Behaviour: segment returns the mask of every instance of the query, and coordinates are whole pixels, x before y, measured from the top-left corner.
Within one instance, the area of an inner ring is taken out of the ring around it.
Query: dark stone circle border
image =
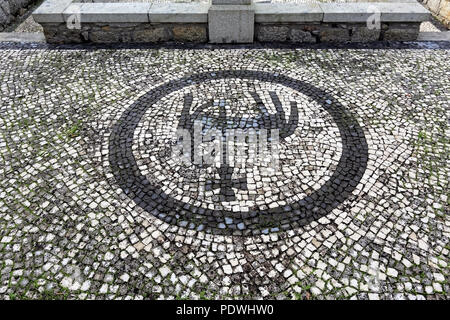
[[[286,76],[263,71],[241,70],[226,70],[222,71],[211,71],[190,75],[171,81],[152,89],[142,96],[127,109],[113,126],[109,140],[109,162],[116,181],[125,194],[144,210],[159,219],[171,224],[215,234],[228,235],[254,235],[291,229],[308,224],[325,216],[349,198],[361,179],[367,166],[368,156],[368,147],[363,130],[354,117],[335,99],[328,93],[306,82]],[[133,135],[146,110],[164,96],[190,85],[195,81],[196,83],[205,81],[232,78],[251,79],[279,84],[297,91],[316,101],[331,115],[339,130],[343,145],[342,154],[336,169],[331,177],[317,190],[302,199],[287,206],[264,210],[251,210],[247,212],[233,212],[226,210],[212,210],[194,206],[175,199],[161,190],[159,186],[152,184],[139,170],[132,151]],[[233,223],[227,225],[224,218],[232,218]]]

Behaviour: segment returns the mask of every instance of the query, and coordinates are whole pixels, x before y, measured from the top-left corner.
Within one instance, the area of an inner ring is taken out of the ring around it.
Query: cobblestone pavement
[[[63,47],[0,45],[0,299],[48,298],[97,299],[257,298],[276,299],[436,299],[449,298],[449,140],[450,51],[435,43],[425,43],[410,49],[218,48],[203,47],[187,49],[160,47],[110,49],[97,47]],[[190,128],[194,119],[209,127],[280,130],[279,164],[272,173],[263,171],[265,164],[249,164],[226,171],[206,166],[194,166],[173,161],[170,151],[178,127]]]

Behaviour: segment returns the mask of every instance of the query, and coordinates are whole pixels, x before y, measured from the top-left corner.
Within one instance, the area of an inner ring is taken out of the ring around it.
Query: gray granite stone
[[[416,41],[419,35],[420,25],[419,23],[413,24],[392,23],[387,30],[383,31],[383,40],[388,41]]]
[[[134,31],[133,34],[133,38],[134,42],[149,43],[154,43],[159,42],[166,41],[170,39],[169,34],[166,28],[161,26],[158,26],[154,27],[148,27],[144,29],[139,29]]]
[[[172,29],[173,36],[173,40],[177,41],[186,42],[198,42],[200,43],[208,41],[207,28],[207,24],[191,24],[187,25],[175,25]]]
[[[369,29],[365,26],[355,26],[351,28],[351,42],[371,42],[379,40],[381,32],[381,30],[379,29]]]
[[[201,3],[154,3],[149,11],[149,19],[151,23],[208,23],[208,10],[210,6],[209,4]]]
[[[368,10],[373,3],[321,3],[320,6],[323,11],[323,22],[347,22],[351,23],[366,22],[373,13],[369,12]]]
[[[42,33],[38,33],[16,32],[1,32],[0,35],[0,41],[17,42],[25,43],[28,42],[45,42],[45,38],[43,34]]]
[[[209,8],[208,17],[209,41],[212,43],[249,43],[253,42],[254,32],[254,10],[252,6],[241,5],[214,5]]]
[[[64,22],[63,11],[71,4],[73,0],[47,0],[33,12],[33,18],[36,22],[41,23],[41,22],[52,23]]]
[[[211,0],[212,5],[248,5],[252,3],[252,0]]]
[[[80,21],[82,23],[122,23],[149,22],[148,15],[151,5],[150,3],[72,3],[63,13],[65,21],[75,15],[79,15]]]
[[[313,36],[311,32],[295,28],[291,30],[290,35],[290,41],[296,43],[316,43],[317,41],[317,39]]]
[[[417,39],[419,41],[445,41],[450,42],[450,31],[446,31],[444,32],[420,32]]]
[[[318,4],[300,3],[275,3],[271,4],[261,3],[254,4],[255,10],[255,21],[258,23],[286,23],[290,22],[294,23],[309,22],[321,21],[323,17],[323,12],[321,8]]]
[[[381,22],[420,22],[425,21],[429,19],[431,15],[428,10],[418,3],[384,3],[379,5],[381,12]]]
[[[346,28],[336,28],[328,27],[322,29],[319,34],[319,38],[321,42],[342,42],[349,41],[350,39],[350,33],[348,29]]]
[[[258,41],[265,42],[282,42],[287,41],[289,32],[289,28],[288,26],[278,25],[258,25],[256,28],[256,38]]]

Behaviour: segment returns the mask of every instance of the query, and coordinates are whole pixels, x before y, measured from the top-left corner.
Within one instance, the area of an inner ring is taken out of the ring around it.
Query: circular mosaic
[[[258,71],[240,70],[230,70],[196,74],[168,82],[151,90],[142,96],[125,111],[115,125],[110,136],[109,155],[110,164],[116,180],[125,193],[147,212],[166,222],[187,228],[222,234],[257,234],[289,229],[306,224],[325,216],[349,197],[364,173],[368,160],[367,145],[363,131],[353,116],[329,94],[307,83],[282,75]]]

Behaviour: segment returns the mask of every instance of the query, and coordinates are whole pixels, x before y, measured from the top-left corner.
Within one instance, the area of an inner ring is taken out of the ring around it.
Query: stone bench
[[[46,0],[33,14],[34,19],[43,26],[46,38],[49,43],[68,43],[91,42],[101,43],[122,42],[147,42],[151,43],[168,41],[226,43],[249,43],[254,41],[269,42],[360,42],[384,40],[412,41],[417,39],[420,23],[429,19],[430,13],[415,0],[402,0],[373,2],[300,4],[284,3],[263,3],[249,4],[249,0],[212,0],[212,4],[196,3],[95,3],[76,3],[72,0]],[[379,22],[379,28],[372,28],[369,22]]]

